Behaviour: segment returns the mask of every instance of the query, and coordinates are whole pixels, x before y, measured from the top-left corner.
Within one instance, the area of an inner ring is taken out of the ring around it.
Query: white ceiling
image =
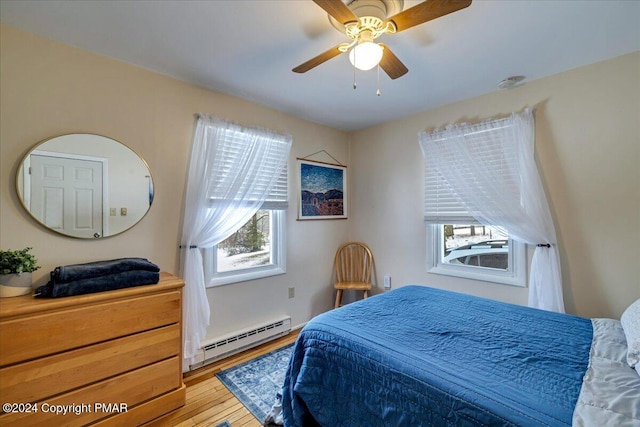
[[[525,75],[529,81],[588,64],[640,50],[640,0],[606,1],[474,0],[470,7],[394,35],[384,35],[378,40],[387,44],[409,69],[409,73],[394,81],[380,71],[381,96],[376,96],[376,70],[357,73],[358,90],[352,90],[353,72],[346,55],[341,55],[304,74],[292,73],[292,68],[347,39],[330,25],[326,13],[310,0],[110,1],[94,0],[0,1],[0,19],[2,23],[221,92],[247,99],[299,117],[344,130],[355,130],[497,90],[497,83],[508,76]],[[420,2],[405,0],[405,9]]]

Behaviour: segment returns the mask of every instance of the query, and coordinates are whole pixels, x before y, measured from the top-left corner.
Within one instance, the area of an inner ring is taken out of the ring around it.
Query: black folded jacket
[[[159,272],[160,270],[157,265],[144,258],[122,258],[118,259],[63,266],[57,266],[50,274],[51,280],[54,284],[63,283],[67,283],[75,281],[130,271],[138,270],[142,271]]]
[[[159,272],[140,270],[133,270],[104,275],[97,277],[76,280],[65,283],[55,283],[51,280],[45,285],[39,287],[34,291],[34,296],[40,298],[57,298],[113,290],[137,286],[155,284],[159,282]]]

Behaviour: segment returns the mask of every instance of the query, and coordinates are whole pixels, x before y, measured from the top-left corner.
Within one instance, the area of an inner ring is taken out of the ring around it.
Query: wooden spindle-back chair
[[[340,306],[344,290],[352,290],[363,291],[363,298],[368,298],[368,292],[371,288],[371,277],[373,269],[373,256],[371,250],[366,244],[359,242],[347,242],[340,246],[336,253],[334,261],[335,282],[334,287],[336,290],[335,309]]]

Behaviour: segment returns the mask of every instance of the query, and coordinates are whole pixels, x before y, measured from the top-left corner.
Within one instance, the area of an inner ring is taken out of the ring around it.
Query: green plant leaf
[[[28,252],[33,248],[28,247],[20,250],[0,250],[0,274],[19,274],[23,272],[33,272],[40,268],[35,257]]]

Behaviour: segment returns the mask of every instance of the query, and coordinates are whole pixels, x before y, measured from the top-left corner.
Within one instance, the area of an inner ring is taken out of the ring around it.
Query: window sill
[[[498,271],[490,269],[484,269],[480,268],[476,271],[470,271],[470,267],[464,267],[458,268],[454,266],[444,266],[440,265],[428,269],[428,273],[457,277],[474,280],[509,285],[511,286],[526,287],[526,278],[514,276],[510,271]]]
[[[270,266],[262,269],[251,269],[250,271],[244,272],[234,271],[227,274],[222,273],[216,277],[212,278],[206,288],[221,286],[229,284],[241,282],[285,274],[287,272],[284,268],[276,266]]]

